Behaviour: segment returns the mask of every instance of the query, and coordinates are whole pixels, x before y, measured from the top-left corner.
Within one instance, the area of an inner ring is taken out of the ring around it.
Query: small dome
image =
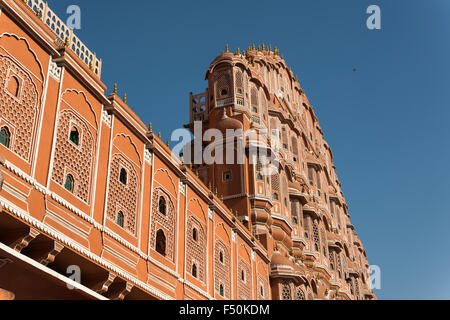
[[[278,252],[274,252],[272,256],[271,263],[273,265],[277,265],[293,267],[293,265],[291,261],[287,258],[283,256],[279,253]]]
[[[238,129],[242,129],[242,125],[241,122],[233,118],[229,118],[225,113],[222,118],[217,122],[216,128],[221,131],[225,133],[227,129],[238,130]]]
[[[0,302],[1,300],[6,301],[15,300],[15,294],[11,292],[0,288]]]
[[[294,189],[299,192],[301,192],[302,189],[297,182],[293,182],[289,181],[288,183],[288,187]]]

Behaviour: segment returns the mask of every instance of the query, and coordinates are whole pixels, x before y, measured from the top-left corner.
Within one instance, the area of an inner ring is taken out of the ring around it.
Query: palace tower
[[[42,0],[0,0],[0,287],[0,299],[189,299],[250,300],[376,299],[371,289],[369,267],[365,251],[350,220],[349,212],[333,163],[333,153],[324,138],[313,109],[294,75],[277,50],[263,45],[232,53],[227,49],[212,62],[206,74],[207,92],[190,96],[190,120],[186,127],[193,131],[200,125],[202,138],[210,128],[221,134],[210,139],[199,139],[199,150],[193,142],[185,149],[199,153],[225,154],[223,163],[203,161],[191,163],[185,153],[179,158],[150,126],[146,126],[118,94],[117,86],[109,94],[101,79],[102,62]],[[234,160],[224,160],[231,149]]]

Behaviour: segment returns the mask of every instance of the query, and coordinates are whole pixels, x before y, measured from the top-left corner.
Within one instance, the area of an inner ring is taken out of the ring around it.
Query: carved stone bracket
[[[132,283],[126,282],[122,282],[118,287],[116,286],[114,290],[111,288],[112,293],[108,294],[110,300],[124,300],[129,293],[130,293],[134,286]]]
[[[117,300],[124,300],[125,298],[131,291],[134,286],[132,283],[127,282],[126,287],[121,293],[120,291],[119,297],[118,295]]]
[[[45,266],[55,261],[56,256],[61,252],[64,247],[64,245],[60,243],[55,241],[54,243],[53,250],[49,252],[45,258],[41,259],[40,263]]]
[[[104,293],[108,292],[110,286],[114,281],[116,278],[118,276],[110,272],[108,275],[108,277],[106,280],[99,283],[92,288],[95,291],[100,294],[104,294]]]
[[[36,238],[40,233],[37,229],[31,227],[29,233],[25,236],[17,240],[11,247],[13,247],[15,251],[19,252],[19,253],[30,244],[30,242]]]

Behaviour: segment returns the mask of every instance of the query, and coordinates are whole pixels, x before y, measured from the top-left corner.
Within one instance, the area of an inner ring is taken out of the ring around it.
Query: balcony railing
[[[217,103],[217,107],[221,107],[229,105],[234,104],[234,99],[232,98],[226,98],[228,99],[218,100]]]
[[[89,50],[73,32],[73,29],[71,29],[60,19],[56,15],[48,6],[48,4],[42,0],[23,0],[35,13],[52,31],[62,41],[100,78],[101,74],[102,63],[101,59],[97,58],[95,53]]]

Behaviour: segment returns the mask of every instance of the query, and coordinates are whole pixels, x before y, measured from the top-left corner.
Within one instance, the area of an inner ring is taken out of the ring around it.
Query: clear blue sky
[[[205,73],[211,61],[229,44],[232,50],[263,42],[278,46],[295,73],[315,109],[326,138],[333,150],[337,169],[350,210],[351,218],[368,253],[369,262],[382,268],[382,289],[375,293],[382,299],[450,299],[449,251],[450,202],[449,171],[450,157],[448,120],[450,116],[450,1],[444,0],[367,0],[225,1],[123,1],[49,0],[50,5],[65,21],[67,5],[78,4],[82,11],[82,29],[76,32],[85,43],[103,59],[102,79],[111,92],[114,81],[118,83],[120,95],[127,91],[129,104],[145,123],[152,121],[154,130],[161,131],[165,140],[176,129],[188,122],[188,92],[200,93],[206,88]],[[369,31],[366,27],[366,8],[373,3],[379,5],[382,11],[382,31]]]

